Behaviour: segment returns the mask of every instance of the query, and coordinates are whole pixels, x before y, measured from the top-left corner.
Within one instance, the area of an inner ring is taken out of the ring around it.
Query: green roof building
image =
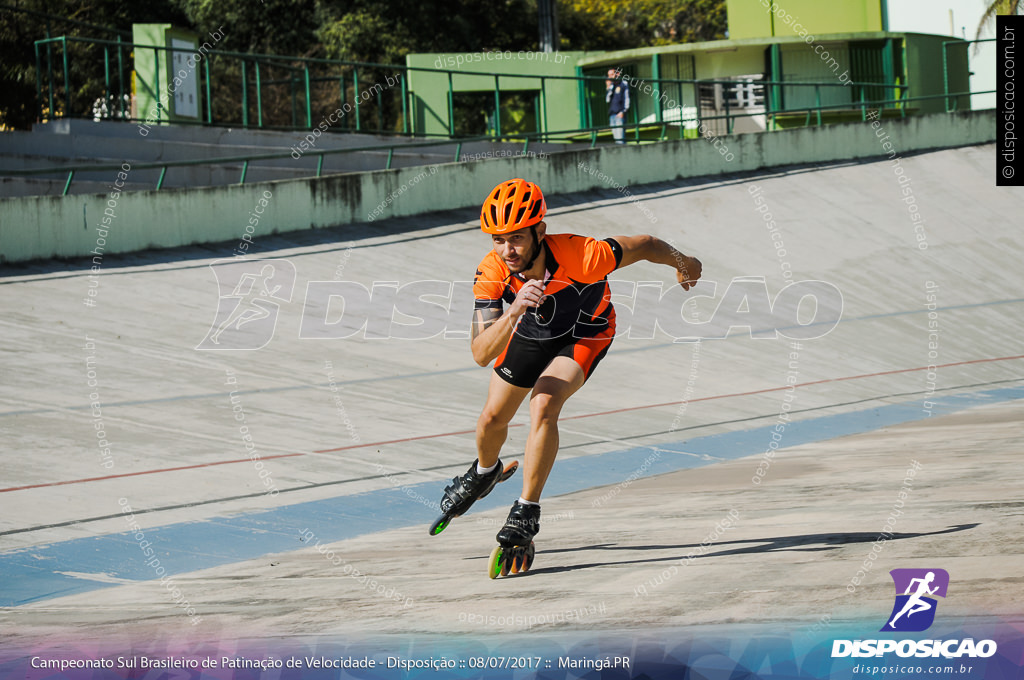
[[[847,0],[825,3],[815,0],[787,0],[784,6],[772,0],[727,0],[729,39],[725,40],[596,53],[492,53],[408,55],[407,67],[453,69],[462,73],[409,72],[413,129],[422,134],[449,134],[467,129],[459,122],[473,96],[488,131],[506,136],[531,132],[573,138],[562,132],[575,128],[605,128],[608,120],[604,81],[608,68],[620,69],[632,85],[629,139],[698,135],[698,130],[712,129],[716,134],[752,131],[862,119],[868,110],[881,109],[883,115],[898,116],[970,108],[967,54],[962,38],[887,30],[887,0]],[[512,121],[516,101],[522,114]],[[529,74],[517,79],[510,74]]]

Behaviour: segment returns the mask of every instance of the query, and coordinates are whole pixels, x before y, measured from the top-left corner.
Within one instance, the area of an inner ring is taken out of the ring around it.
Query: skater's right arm
[[[471,333],[471,348],[474,359],[479,366],[486,366],[501,354],[508,342],[520,317],[531,307],[538,307],[543,297],[543,282],[535,279],[523,285],[510,307],[503,312],[499,306],[475,310]]]

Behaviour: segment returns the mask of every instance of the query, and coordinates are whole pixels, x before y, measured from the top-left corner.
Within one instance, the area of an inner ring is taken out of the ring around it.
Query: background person
[[[629,86],[625,76],[617,69],[609,69],[607,74],[606,87],[606,101],[609,105],[609,121],[612,128],[613,136],[617,144],[625,144],[625,132],[623,127],[626,119],[626,114],[630,107]]]

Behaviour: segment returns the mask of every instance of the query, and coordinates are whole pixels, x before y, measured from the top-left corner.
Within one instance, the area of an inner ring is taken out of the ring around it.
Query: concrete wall
[[[548,195],[612,187],[614,183],[629,185],[754,170],[761,168],[882,156],[883,149],[870,123],[848,124],[721,137],[718,146],[703,138],[641,146],[615,146],[568,151],[544,157],[522,157],[295,180],[192,189],[123,193],[116,200],[106,194],[68,197],[26,197],[0,201],[0,261],[15,262],[45,258],[86,256],[97,247],[97,237],[103,237],[103,255],[156,248],[241,239],[266,191],[271,195],[252,232],[252,236],[361,222],[478,205],[490,187],[510,177],[521,176],[538,182]],[[995,113],[989,110],[923,116],[883,122],[886,134],[899,153],[979,144],[994,141]],[[107,207],[113,215],[105,232],[99,231]]]

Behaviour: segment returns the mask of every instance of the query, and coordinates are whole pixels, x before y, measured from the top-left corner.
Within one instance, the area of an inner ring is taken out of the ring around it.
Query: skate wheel
[[[520,573],[523,562],[523,554],[522,549],[517,547],[517,548],[512,549],[510,559],[510,568],[509,570],[511,574]]]
[[[531,542],[530,546],[526,549],[522,571],[527,572],[532,566],[535,556],[535,546],[533,542]]]
[[[434,536],[440,534],[449,524],[452,519],[446,516],[442,516],[433,523],[429,530],[430,535]]]
[[[500,561],[500,575],[503,577],[509,574],[512,561],[512,554],[510,550],[503,548],[502,551],[502,557]]]
[[[501,546],[497,546],[491,552],[488,564],[488,572],[489,578],[494,579],[501,573],[502,569],[504,554]]]

